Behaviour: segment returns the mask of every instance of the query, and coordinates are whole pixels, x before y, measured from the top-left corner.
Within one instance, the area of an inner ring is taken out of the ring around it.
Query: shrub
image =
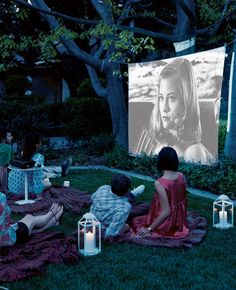
[[[89,78],[87,78],[82,81],[77,89],[76,93],[78,98],[90,97],[95,98],[97,97],[96,93],[93,88],[91,82]],[[100,79],[101,84],[103,85],[105,82],[105,80],[104,79]]]
[[[24,95],[26,90],[31,88],[31,84],[27,77],[22,75],[11,75],[9,76],[8,76],[5,82],[5,86],[6,94],[9,95]]]
[[[152,156],[150,157],[144,154],[143,156],[137,157],[133,159],[133,167],[139,172],[146,175],[154,176],[158,176],[158,174],[156,162],[156,157]]]
[[[0,117],[0,123],[4,126],[11,128],[14,132],[14,136],[19,139],[23,138],[28,131],[36,130],[40,132],[47,126],[47,115],[44,109],[46,105],[42,104],[34,103],[28,104],[23,102],[19,102],[17,99],[13,99],[10,101],[4,100],[0,101],[1,112]]]
[[[73,98],[68,100],[65,104],[64,118],[65,126],[65,133],[68,138],[72,140],[77,140],[83,138],[87,138],[93,135],[98,134],[111,133],[111,123],[110,114],[107,103],[97,98],[83,98],[79,99]]]
[[[102,135],[93,136],[89,139],[81,141],[79,145],[79,147],[81,150],[87,154],[100,155],[104,153],[112,150],[114,144],[113,137],[111,134],[100,134]]]
[[[75,165],[84,164],[86,164],[89,160],[90,159],[88,155],[84,153],[77,153],[79,154],[73,155],[73,161]]]
[[[219,124],[218,137],[218,147],[219,153],[222,153],[224,150],[224,146],[226,137],[227,129],[227,121],[225,120],[220,120]]]
[[[75,141],[75,140],[100,134],[109,134],[112,130],[109,110],[107,104],[98,98],[94,99],[90,98],[85,99],[70,99],[64,103],[51,104],[43,103],[41,98],[37,96],[7,96],[0,100],[0,105],[1,109],[0,120],[1,126],[5,126],[16,130],[15,137],[20,139],[25,136],[26,133],[32,130],[36,130],[48,137],[51,136],[67,136],[69,140]],[[101,145],[103,141],[99,141]]]
[[[112,151],[108,152],[104,154],[105,160],[105,165],[109,166],[110,167],[117,167],[126,170],[132,169],[133,165],[133,163],[130,157],[129,157],[127,149],[124,148],[120,146],[115,146]]]
[[[198,165],[196,164],[186,163],[181,160],[179,169],[185,176],[187,180],[188,186],[189,186],[208,191],[218,194],[235,195],[236,189],[236,184],[235,180],[236,176],[236,165],[233,161],[228,159],[221,153],[219,155],[219,159],[218,163],[214,166]],[[155,157],[149,157],[145,155],[138,157],[133,157],[129,156],[127,151],[123,148],[118,147],[114,147],[113,151],[105,154],[105,164],[111,167],[117,167],[122,169],[133,170],[139,173],[151,176],[157,178],[160,174],[156,167],[156,162]],[[223,150],[226,127],[226,123],[221,121],[221,126],[219,136],[221,144],[219,147]]]

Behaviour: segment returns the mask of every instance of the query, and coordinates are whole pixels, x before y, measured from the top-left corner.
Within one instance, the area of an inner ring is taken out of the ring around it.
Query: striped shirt
[[[126,197],[118,196],[111,191],[111,186],[107,185],[103,185],[94,193],[92,195],[92,199],[93,203],[89,211],[94,214],[97,219],[101,222],[102,226],[106,228],[105,233],[105,237],[114,236],[118,234],[125,224],[128,217],[131,209],[131,205]]]

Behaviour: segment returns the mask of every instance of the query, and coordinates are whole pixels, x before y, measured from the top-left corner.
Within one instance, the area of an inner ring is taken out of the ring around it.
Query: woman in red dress
[[[189,231],[187,224],[187,210],[186,187],[186,183],[183,174],[177,171],[179,164],[177,153],[172,147],[164,147],[159,153],[157,161],[157,166],[158,170],[163,171],[163,175],[155,181],[155,191],[148,215],[134,218],[132,222],[132,227],[135,232],[137,237],[152,236],[152,237],[165,236],[175,238],[181,238],[186,237]]]

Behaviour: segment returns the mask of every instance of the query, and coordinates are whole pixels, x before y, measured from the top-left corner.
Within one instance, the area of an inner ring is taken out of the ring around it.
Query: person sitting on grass
[[[131,185],[131,178],[123,174],[117,174],[112,177],[111,185],[104,185],[98,188],[97,191],[92,194],[92,201],[93,203],[90,209],[90,212],[93,213],[100,222],[105,230],[105,239],[111,236],[115,236],[129,229],[129,225],[125,223],[131,213],[131,208],[134,201],[137,196],[144,192],[145,186],[141,185],[135,189],[129,192]],[[147,208],[141,208],[142,212],[136,214],[144,214],[147,210]]]
[[[0,191],[0,247],[9,246],[15,244],[22,244],[28,241],[31,235],[32,234],[41,232],[51,227],[59,225],[59,220],[63,213],[63,205],[55,203],[53,203],[51,207],[47,213],[43,215],[34,216],[30,214],[28,214],[16,223],[10,224],[10,209],[7,203],[6,195]]]
[[[148,215],[136,217],[132,220],[132,227],[137,237],[143,237],[147,236],[158,237],[164,236],[174,238],[178,238],[187,237],[189,230],[187,226],[187,208],[186,185],[185,178],[181,172],[177,172],[179,164],[177,153],[172,147],[164,147],[159,153],[157,160],[157,166],[158,170],[163,172],[163,174],[155,183],[155,191]]]
[[[13,155],[11,144],[13,137],[10,131],[11,130],[0,129],[0,191],[6,193],[8,192],[8,165],[9,165]]]
[[[40,167],[42,169],[28,172],[28,176],[29,192],[32,192],[36,194],[38,199],[41,199],[41,195],[44,190],[52,186],[51,182],[47,180],[50,177],[52,177],[49,172],[53,173],[53,176],[60,176],[60,175],[65,176],[68,174],[68,171],[72,161],[71,157],[63,162],[62,166],[54,166],[51,168],[47,168],[44,164],[44,157],[39,151],[42,144],[42,136],[36,132],[28,134],[23,142],[23,149],[21,153],[21,158],[26,161],[31,160],[35,161],[35,167]],[[18,170],[13,169],[9,175],[9,191],[15,194],[24,194],[24,173]]]
[[[38,152],[39,149],[42,143],[42,137],[37,133],[30,133],[24,140],[23,145],[23,149],[21,153],[21,158],[26,161],[30,160],[35,161],[35,166],[39,167],[43,166],[44,160],[44,156]],[[29,192],[35,193],[39,200],[43,191],[45,187],[43,181],[44,178],[43,173],[43,168],[33,171],[27,172],[28,178],[28,186]],[[25,175],[23,172],[13,168],[9,173],[8,186],[10,192],[19,195],[23,195],[25,190]]]

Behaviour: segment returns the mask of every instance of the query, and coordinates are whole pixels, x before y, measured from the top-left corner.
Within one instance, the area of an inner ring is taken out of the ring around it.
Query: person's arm
[[[38,153],[37,153],[33,155],[32,160],[35,161],[35,166],[39,166],[43,167],[44,165],[44,156],[42,154]]]
[[[158,215],[148,227],[142,228],[140,230],[137,234],[137,236],[142,237],[146,235],[150,234],[150,232],[155,230],[157,228],[165,221],[170,214],[170,210],[169,203],[166,191],[162,185],[157,181],[155,183],[155,188],[159,198],[161,210],[160,214]]]
[[[117,208],[113,215],[112,220],[109,225],[106,229],[105,234],[105,238],[109,237],[110,236],[114,236],[120,233],[125,226],[126,221],[129,215],[131,209],[131,205],[130,204],[126,204],[122,207]]]

